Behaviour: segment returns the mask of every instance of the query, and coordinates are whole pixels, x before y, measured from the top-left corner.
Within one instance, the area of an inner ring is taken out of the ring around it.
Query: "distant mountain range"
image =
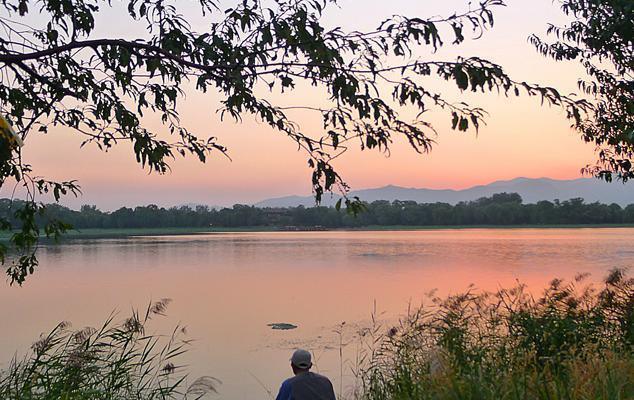
[[[351,196],[357,196],[364,201],[371,202],[377,200],[408,200],[424,203],[446,202],[451,204],[455,204],[461,201],[469,201],[503,192],[516,193],[521,195],[525,203],[535,203],[541,200],[565,200],[581,197],[587,202],[616,203],[622,206],[634,203],[634,182],[625,184],[618,182],[609,183],[591,178],[582,178],[571,180],[558,180],[547,178],[520,178],[510,180],[498,181],[461,190],[443,189],[409,188],[390,185],[378,188],[358,190],[350,193]],[[253,204],[257,207],[295,207],[301,205],[309,207],[314,205],[314,198],[310,196],[288,196],[268,199]],[[341,196],[336,195],[325,195],[322,202],[323,206],[333,206]]]

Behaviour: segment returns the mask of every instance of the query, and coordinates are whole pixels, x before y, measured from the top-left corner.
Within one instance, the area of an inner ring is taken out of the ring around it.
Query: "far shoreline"
[[[429,231],[450,230],[486,229],[497,230],[530,229],[597,229],[620,228],[634,228],[634,224],[559,224],[537,225],[446,225],[418,226],[396,225],[335,228],[328,228],[314,229],[314,227],[296,227],[296,229],[288,229],[288,227],[268,226],[240,227],[214,227],[210,228],[190,227],[156,228],[96,228],[72,230],[61,236],[60,241],[87,239],[110,239],[136,237],[161,236],[177,236],[234,233],[269,233],[273,232],[282,233],[349,232]],[[0,241],[7,242],[11,234],[5,231],[0,236]],[[48,242],[52,242],[52,239],[42,238]]]

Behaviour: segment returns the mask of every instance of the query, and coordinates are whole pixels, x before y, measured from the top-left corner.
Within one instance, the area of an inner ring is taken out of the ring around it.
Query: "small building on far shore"
[[[329,229],[325,227],[320,225],[315,225],[313,226],[284,226],[279,230],[286,231],[326,231]]]

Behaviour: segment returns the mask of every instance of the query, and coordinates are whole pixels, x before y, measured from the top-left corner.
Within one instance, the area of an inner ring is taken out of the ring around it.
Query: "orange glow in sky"
[[[172,172],[163,176],[148,173],[137,164],[131,149],[124,143],[105,154],[92,145],[79,149],[82,138],[71,132],[55,128],[47,135],[30,135],[24,148],[25,157],[32,163],[37,173],[52,179],[77,179],[84,193],[81,198],[64,200],[68,205],[95,204],[104,209],[112,209],[125,205],[149,204],[170,205],[193,203],[220,205],[255,202],[264,198],[294,194],[305,195],[310,193],[310,172],[304,155],[291,140],[246,116],[242,123],[222,122],[216,114],[218,95],[188,91],[188,97],[180,106],[181,118],[192,131],[218,137],[220,142],[228,147],[232,162],[218,153],[204,165],[191,157],[172,161]],[[539,98],[507,98],[493,94],[460,93],[451,85],[434,81],[430,85],[454,100],[481,106],[491,113],[476,138],[475,132],[459,133],[450,129],[450,116],[441,109],[428,115],[439,133],[436,146],[430,154],[416,154],[401,140],[395,141],[389,158],[384,154],[352,148],[336,162],[339,172],[354,190],[391,184],[410,187],[449,188],[457,189],[520,176],[568,179],[580,177],[580,168],[594,160],[593,146],[583,143],[560,109],[540,105]],[[575,63],[555,63],[540,56],[526,40],[531,33],[544,34],[548,22],[563,23],[561,13],[550,0],[521,1],[508,0],[508,7],[497,9],[495,27],[480,39],[430,55],[437,59],[454,59],[458,55],[482,57],[501,64],[515,79],[555,86],[563,93],[573,92],[582,71]],[[344,0],[324,17],[330,26],[340,25],[347,29],[370,29],[391,14],[430,16],[467,9],[467,1],[412,1]],[[301,87],[290,95],[271,97],[283,104],[312,104],[325,93]],[[298,120],[304,128],[320,129],[320,118],[301,116]],[[1,197],[9,196],[5,187]],[[362,2],[364,13],[357,12]]]

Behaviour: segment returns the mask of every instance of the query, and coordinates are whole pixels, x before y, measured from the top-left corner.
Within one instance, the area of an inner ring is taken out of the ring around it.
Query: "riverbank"
[[[578,276],[572,283],[555,279],[538,299],[528,295],[523,285],[490,293],[473,290],[433,302],[431,307],[410,310],[397,326],[374,328],[366,346],[368,356],[358,375],[361,379],[360,400],[418,399],[448,400],[453,399],[509,400],[598,399],[634,399],[634,363],[631,300],[634,295],[634,282],[622,270],[613,270],[605,280],[600,290],[590,290]]]
[[[333,230],[356,231],[407,231],[430,230],[453,230],[476,229],[575,229],[616,228],[634,228],[634,224],[551,224],[547,225],[529,224],[524,225],[443,225],[421,226],[393,225],[375,225],[355,228],[335,229]]]
[[[528,287],[519,284],[487,292],[472,288],[447,297],[433,299],[419,308],[411,307],[397,320],[374,313],[367,326],[342,323],[320,334],[331,336],[330,353],[339,353],[339,365],[327,369],[341,400],[393,400],[398,399],[439,400],[473,399],[484,400],[622,400],[634,398],[634,364],[631,299],[634,295],[634,281],[622,270],[613,270],[594,291],[582,275],[571,281],[553,280],[540,295],[531,296]],[[0,398],[16,400],[28,398],[131,398],[135,399],[164,398],[180,399],[178,393],[219,393],[225,398],[259,398],[269,382],[276,384],[289,373],[285,359],[289,350],[283,345],[282,354],[260,353],[260,370],[250,374],[259,385],[256,392],[245,395],[246,375],[222,374],[223,381],[216,379],[217,367],[210,369],[209,375],[187,381],[184,376],[199,376],[190,366],[191,354],[202,353],[206,367],[223,364],[222,354],[211,357],[204,352],[205,345],[198,341],[193,343],[178,326],[165,336],[155,330],[158,318],[164,318],[171,299],[161,299],[138,311],[133,309],[131,317],[112,314],[99,327],[76,330],[68,323],[61,323],[30,346],[27,354],[0,367]],[[230,360],[239,360],[244,351],[231,340],[215,341],[231,347]],[[280,367],[286,372],[258,380],[256,373]],[[343,368],[351,368],[350,381],[336,385],[337,371],[343,381]],[[186,280],[208,287],[210,280],[187,276]],[[356,349],[354,359],[343,358],[345,346]],[[325,348],[317,347],[321,369],[325,364]],[[265,326],[261,326],[256,334],[260,343]],[[188,289],[190,293],[210,292],[196,290],[195,285]],[[240,386],[239,392],[231,393],[231,385]],[[210,309],[203,318],[215,315]],[[254,323],[261,324],[264,319],[258,317]],[[229,330],[232,339],[238,330]]]
[[[96,228],[72,230],[66,233],[61,240],[84,239],[100,239],[148,236],[172,236],[217,233],[282,232],[313,232],[313,229],[288,229],[288,227],[266,226],[255,226],[251,227],[183,227],[103,229]],[[609,228],[634,228],[634,224],[574,224],[568,225],[558,224],[550,225],[454,225],[420,226],[395,225],[385,226],[376,225],[361,227],[322,229],[326,231],[410,231],[443,230],[490,229],[506,230],[511,229],[586,229]],[[7,241],[12,233],[4,231],[0,233],[0,241]]]
[[[71,230],[64,234],[61,240],[76,239],[95,239],[120,238],[142,236],[166,236],[189,235],[212,233],[249,232],[256,232],[275,231],[280,229],[273,227],[267,230],[267,227],[247,227],[225,228],[177,227],[168,227],[164,228],[121,228],[107,229],[95,228]],[[0,233],[0,241],[4,241],[8,240],[11,234],[10,232],[4,231]]]

